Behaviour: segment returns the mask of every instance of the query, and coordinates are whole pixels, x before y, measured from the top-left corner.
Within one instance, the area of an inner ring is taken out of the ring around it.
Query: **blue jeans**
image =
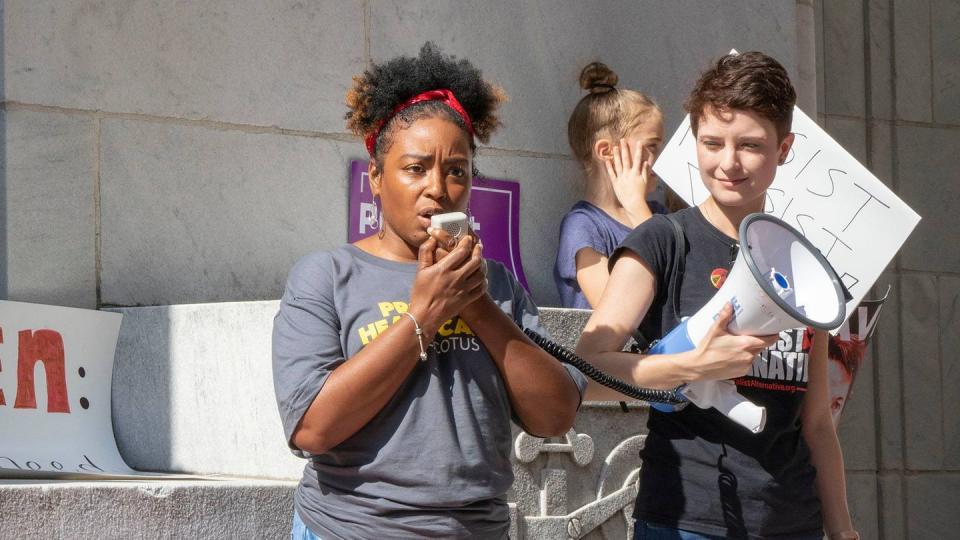
[[[309,530],[300,517],[296,510],[294,510],[293,520],[290,537],[291,540],[322,540],[310,530]]]
[[[715,536],[677,529],[670,527],[664,527],[656,525],[638,519],[635,525],[633,540],[724,540],[723,536]]]

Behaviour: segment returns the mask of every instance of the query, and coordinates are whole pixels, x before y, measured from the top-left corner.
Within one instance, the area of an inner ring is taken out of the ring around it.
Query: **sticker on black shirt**
[[[748,374],[734,380],[738,387],[747,387],[786,392],[805,392],[808,380],[809,355],[813,333],[810,329],[793,329],[781,332],[779,340],[769,348],[763,351],[756,357]]]

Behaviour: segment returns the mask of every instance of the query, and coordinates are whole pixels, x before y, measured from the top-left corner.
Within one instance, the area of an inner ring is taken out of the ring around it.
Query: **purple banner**
[[[503,263],[514,274],[522,285],[529,290],[522,267],[519,246],[519,183],[512,181],[477,177],[473,181],[469,206],[472,228],[484,243],[484,257]],[[377,232],[379,216],[369,188],[368,161],[353,160],[351,164],[350,175],[348,242],[352,243]]]

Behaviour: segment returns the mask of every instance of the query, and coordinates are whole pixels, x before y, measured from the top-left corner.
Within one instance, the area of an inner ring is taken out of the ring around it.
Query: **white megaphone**
[[[809,326],[824,330],[836,328],[844,321],[846,301],[849,295],[829,262],[806,238],[784,222],[767,214],[755,213],[747,216],[739,226],[740,249],[735,263],[723,285],[713,298],[695,314],[684,321],[651,347],[646,354],[668,354],[693,350],[706,334],[725,304],[731,303],[735,312],[727,330],[734,334],[759,336],[777,334],[784,330]],[[766,411],[739,394],[732,380],[694,381],[678,389],[678,393],[700,408],[714,408],[754,433],[762,432],[766,419]],[[673,405],[652,403],[653,407],[665,412],[677,410]]]

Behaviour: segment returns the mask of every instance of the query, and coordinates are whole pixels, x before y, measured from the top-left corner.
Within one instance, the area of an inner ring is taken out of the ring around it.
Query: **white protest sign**
[[[854,298],[846,305],[849,317],[918,223],[920,217],[801,110],[795,107],[792,128],[796,139],[786,161],[778,170],[774,181],[767,193],[765,212],[780,218],[799,231],[825,255]],[[691,130],[688,115],[666,145],[653,168],[655,173],[691,206],[702,203],[709,195],[701,180],[697,163],[695,138]]]
[[[140,473],[129,468],[120,456],[114,436],[111,413],[111,387],[114,357],[122,316],[117,313],[4,301],[0,301],[0,477],[81,477],[85,478],[150,477],[157,473]]]

